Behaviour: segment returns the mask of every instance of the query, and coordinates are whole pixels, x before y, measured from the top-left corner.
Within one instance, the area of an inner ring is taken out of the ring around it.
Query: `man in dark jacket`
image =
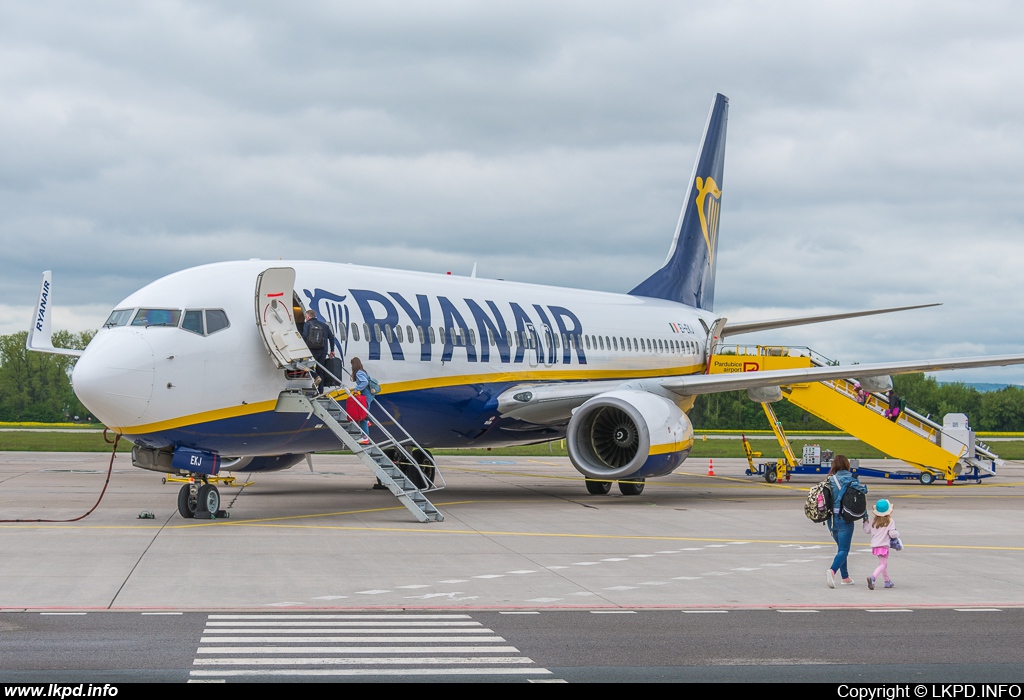
[[[302,335],[314,358],[317,363],[317,368],[315,372],[315,383],[318,388],[324,380],[320,365],[329,357],[333,357],[338,345],[336,338],[330,326],[317,319],[315,311],[309,309],[305,315],[305,322],[303,326]]]

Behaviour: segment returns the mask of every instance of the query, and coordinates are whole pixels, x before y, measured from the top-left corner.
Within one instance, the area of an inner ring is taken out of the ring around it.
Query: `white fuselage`
[[[346,365],[356,356],[383,387],[382,399],[393,399],[399,421],[404,408],[414,437],[434,446],[516,442],[510,434],[496,435],[495,396],[515,384],[604,379],[629,379],[703,372],[707,335],[715,314],[672,302],[635,296],[483,279],[307,261],[247,261],[206,265],[169,275],[128,296],[116,309],[126,311],[124,325],[102,328],[76,366],[73,379],[77,395],[100,420],[134,440],[152,446],[179,444],[237,454],[279,454],[282,450],[307,451],[308,444],[291,444],[278,433],[292,429],[271,421],[277,396],[284,390],[309,385],[309,378],[290,379],[273,361],[256,325],[256,276],[270,267],[293,267],[297,298],[334,329]],[[205,335],[180,327],[188,310],[224,311],[229,326]],[[141,309],[180,311],[176,326],[144,325]],[[523,429],[521,442],[545,437]]]

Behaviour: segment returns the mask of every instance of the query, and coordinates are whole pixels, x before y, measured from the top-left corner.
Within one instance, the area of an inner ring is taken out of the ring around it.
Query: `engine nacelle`
[[[671,473],[684,461],[693,444],[693,427],[685,413],[673,401],[649,392],[630,389],[618,389],[598,395],[585,402],[575,411],[567,429],[566,440],[570,459],[574,467],[586,477],[598,479],[636,479],[661,476]]]

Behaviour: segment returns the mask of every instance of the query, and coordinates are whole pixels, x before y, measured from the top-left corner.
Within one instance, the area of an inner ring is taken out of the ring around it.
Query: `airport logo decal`
[[[713,263],[713,258],[718,231],[720,210],[720,204],[722,192],[711,176],[705,178],[697,177],[695,180],[697,195],[695,202],[697,207],[701,228],[707,245],[709,266]]]

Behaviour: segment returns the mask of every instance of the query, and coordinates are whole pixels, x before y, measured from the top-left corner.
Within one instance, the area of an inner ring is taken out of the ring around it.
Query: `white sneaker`
[[[855,585],[854,579],[850,578],[846,578],[841,580],[841,585]]]
[[[826,583],[829,588],[835,588],[835,573],[831,569],[826,572]]]

